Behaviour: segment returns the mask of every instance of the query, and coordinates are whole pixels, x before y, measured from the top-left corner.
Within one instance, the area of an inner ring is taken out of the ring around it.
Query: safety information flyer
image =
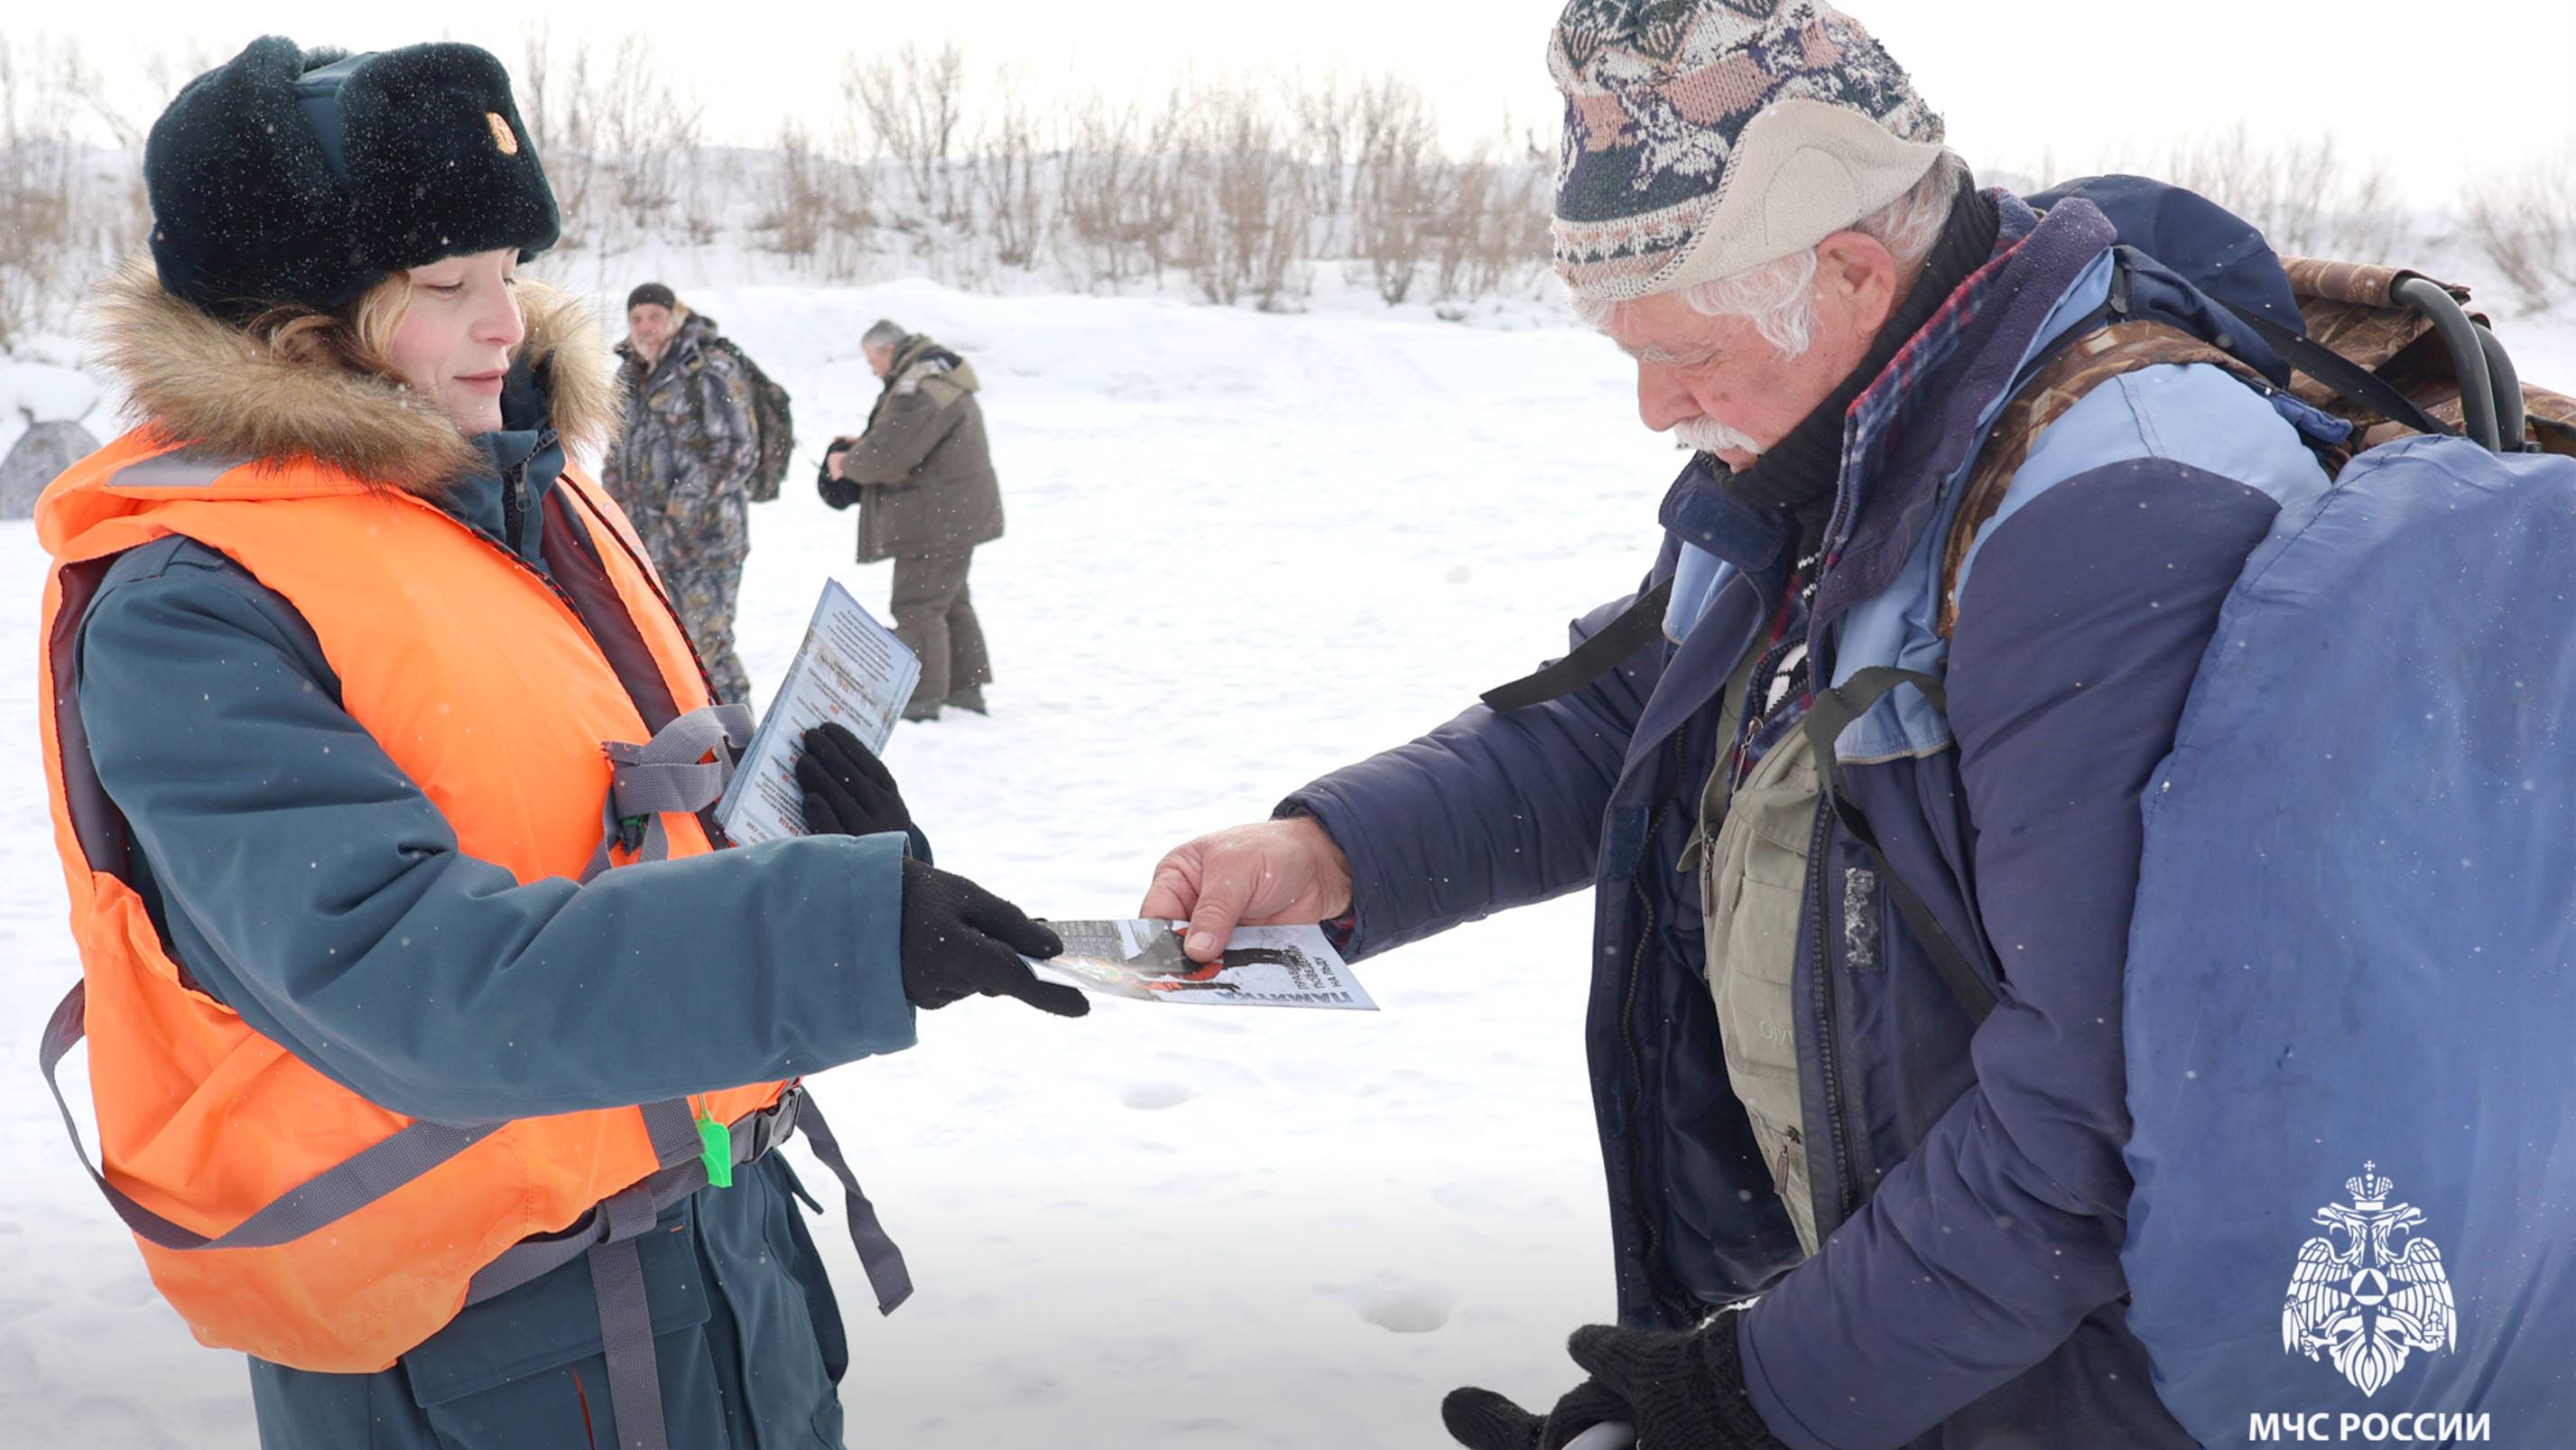
[[[1180,933],[1187,923],[1132,920],[1048,921],[1067,949],[1050,960],[1027,959],[1037,971],[1095,995],[1196,1006],[1275,1007],[1375,1011],[1379,1009],[1317,926],[1236,928],[1219,963],[1201,965],[1184,955]]]
[[[916,655],[862,607],[835,579],[826,581],[810,625],[782,684],[717,808],[717,823],[738,846],[805,835],[801,791],[793,773],[806,730],[837,720],[871,752],[879,754],[918,682],[922,668]]]

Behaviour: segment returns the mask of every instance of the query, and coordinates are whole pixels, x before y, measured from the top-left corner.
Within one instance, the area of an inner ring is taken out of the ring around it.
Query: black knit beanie
[[[304,51],[286,38],[258,38],[232,61],[189,82],[156,122],[147,141],[143,168],[154,218],[151,245],[164,289],[216,315],[239,318],[283,302],[338,309],[392,273],[450,256],[513,247],[527,261],[556,242],[560,228],[558,208],[500,62],[468,43],[432,43],[352,56],[333,50]]]
[[[677,298],[672,289],[658,282],[646,282],[632,289],[625,303],[628,311],[643,305],[656,305],[668,310],[677,308]]]

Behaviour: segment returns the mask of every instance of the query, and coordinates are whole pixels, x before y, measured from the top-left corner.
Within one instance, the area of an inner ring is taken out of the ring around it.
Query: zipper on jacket
[[[1805,646],[1804,632],[1793,631],[1770,650],[1749,677],[1741,709],[1743,724],[1728,757],[1734,764],[1729,796],[1749,778],[1757,764],[1751,752],[1781,713],[1804,699],[1809,689],[1804,657],[1784,676],[1780,674],[1781,662],[1793,651]]]
[[[527,460],[503,470],[501,475],[504,524],[502,542],[504,549],[515,556],[520,552],[522,534],[529,516],[534,510],[533,494],[526,480]],[[539,429],[530,457],[539,456],[557,443],[559,436],[550,425]]]
[[[1836,967],[1825,917],[1829,905],[1824,887],[1832,821],[1830,800],[1820,796],[1809,858],[1808,896],[1814,928],[1813,936],[1815,984],[1814,996],[1818,1030],[1819,1059],[1825,1095],[1824,1116],[1832,1147],[1837,1188],[1835,1223],[1817,1225],[1819,1241],[1848,1219],[1857,1207],[1856,1171],[1849,1143],[1849,1126],[1844,1117],[1833,979]]]
[[[529,491],[525,479],[525,464],[519,464],[505,470],[502,477],[504,522],[503,546],[516,557],[520,553],[522,532],[530,507]]]
[[[1641,916],[1637,945],[1629,959],[1623,984],[1620,1029],[1632,1091],[1631,1119],[1642,1109],[1646,1091],[1636,1042],[1634,1016],[1637,995],[1649,952],[1653,951],[1658,918],[1641,869],[1631,872],[1631,885]],[[1693,1311],[1687,1302],[1666,1292],[1659,1270],[1660,1238],[1639,1181],[1638,1152],[1632,1142],[1628,1180],[1630,1210],[1644,1238],[1641,1272],[1647,1299],[1674,1328],[1690,1323]],[[1654,846],[1662,821],[1681,792],[1685,757],[1682,732],[1676,731],[1670,740],[1665,772],[1668,784],[1647,820],[1640,848],[1640,866],[1655,859]]]

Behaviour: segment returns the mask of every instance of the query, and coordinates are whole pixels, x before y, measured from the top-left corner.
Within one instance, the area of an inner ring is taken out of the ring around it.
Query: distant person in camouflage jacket
[[[628,418],[622,440],[606,460],[601,480],[632,520],[685,623],[722,701],[748,703],[751,686],[734,647],[734,613],[748,542],[748,484],[758,462],[759,436],[752,400],[740,363],[720,346],[716,322],[683,306],[668,286],[646,282],[628,298],[629,336],[618,345]]]
[[[879,321],[862,337],[862,350],[884,386],[863,435],[834,441],[818,484],[826,502],[836,509],[860,503],[858,561],[895,560],[891,602],[895,632],[922,659],[922,672],[906,719],[936,719],[943,705],[984,714],[983,686],[992,679],[988,652],[966,583],[973,551],[1003,534],[1002,508],[972,366],[954,352],[891,321]]]

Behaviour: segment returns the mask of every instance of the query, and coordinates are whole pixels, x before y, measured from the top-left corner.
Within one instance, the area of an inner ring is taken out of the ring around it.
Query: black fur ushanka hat
[[[561,228],[557,205],[500,63],[479,46],[434,42],[353,56],[334,50],[302,51],[292,40],[271,36],[255,40],[232,61],[189,82],[154,124],[145,147],[144,172],[154,220],[150,243],[164,289],[218,316],[241,318],[280,302],[338,309],[395,271],[454,255],[516,247],[525,261],[554,244]]]

